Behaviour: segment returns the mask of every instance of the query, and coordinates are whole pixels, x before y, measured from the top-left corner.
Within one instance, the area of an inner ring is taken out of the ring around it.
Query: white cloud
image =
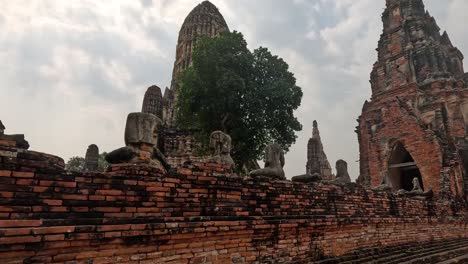
[[[341,56],[345,53],[352,56],[349,52],[350,45],[361,39],[366,32],[368,28],[377,25],[376,21],[378,16],[368,16],[365,14],[378,13],[382,3],[374,0],[355,0],[351,1],[335,1],[336,8],[344,13],[344,18],[335,25],[325,28],[320,31],[320,35],[326,43],[326,50],[330,55]]]

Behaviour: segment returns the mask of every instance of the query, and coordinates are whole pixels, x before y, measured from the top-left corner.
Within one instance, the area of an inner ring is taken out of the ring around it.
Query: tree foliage
[[[65,169],[71,171],[77,172],[81,172],[84,171],[85,167],[85,158],[77,156],[73,156],[75,157],[71,157],[65,165]],[[102,172],[106,171],[106,170],[109,165],[105,159],[106,154],[108,153],[104,152],[100,154],[99,153],[98,166],[98,172]]]
[[[69,171],[80,172],[84,170],[85,163],[85,159],[83,157],[73,156],[75,157],[71,157],[65,165],[65,169]]]
[[[293,111],[299,107],[302,97],[302,89],[296,85],[296,80],[287,63],[277,56],[272,55],[268,49],[261,47],[251,52],[248,48],[242,34],[238,32],[227,32],[213,38],[202,38],[198,40],[193,52],[193,65],[179,75],[178,84],[177,119],[180,126],[187,128],[197,128],[200,132],[200,138],[207,138],[212,131],[221,130],[231,135],[233,142],[233,157],[237,164],[241,166],[252,160],[256,160],[260,158],[266,144],[275,142],[279,144],[287,151],[296,139],[295,131],[299,131],[303,128],[294,115]]]

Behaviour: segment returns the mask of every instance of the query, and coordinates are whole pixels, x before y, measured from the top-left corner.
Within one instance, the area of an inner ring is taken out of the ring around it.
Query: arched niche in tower
[[[413,184],[412,182],[414,178],[418,178],[419,181],[422,188],[424,188],[420,171],[411,155],[401,142],[397,142],[394,146],[391,153],[389,160],[389,172],[392,183],[395,190],[403,189],[410,192],[413,188]]]

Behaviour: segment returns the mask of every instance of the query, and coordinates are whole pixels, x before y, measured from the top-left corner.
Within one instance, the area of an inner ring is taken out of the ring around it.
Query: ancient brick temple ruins
[[[447,33],[441,34],[434,18],[426,11],[422,0],[386,0],[387,6],[382,17],[384,28],[378,46],[378,60],[375,64],[371,76],[372,99],[364,104],[357,130],[360,148],[360,182],[368,186],[378,186],[387,174],[395,190],[402,189],[411,190],[413,178],[417,177],[425,190],[431,188],[437,193],[459,196],[466,195],[468,190],[468,133],[468,77],[463,68],[463,55],[451,42]]]
[[[93,144],[87,150],[87,170],[83,172],[66,171],[63,158],[30,150],[24,135],[6,135],[8,124],[0,124],[0,264],[37,263],[87,264],[125,263],[132,264],[166,263],[170,264],[315,263],[325,264],[340,263],[468,263],[468,203],[462,196],[467,165],[466,144],[466,87],[461,63],[462,55],[450,42],[446,34],[440,36],[435,22],[425,11],[421,0],[389,0],[384,15],[384,33],[379,44],[379,58],[372,75],[373,99],[365,104],[358,131],[361,150],[361,176],[358,184],[350,182],[346,161],[337,161],[336,180],[318,182],[310,173],[331,174],[331,168],[325,156],[316,123],[309,149],[310,169],[296,181],[290,181],[282,167],[288,162],[279,144],[269,144],[265,150],[265,168],[252,171],[249,176],[240,176],[233,172],[234,162],[230,155],[232,144],[230,136],[220,131],[214,131],[210,137],[211,156],[203,161],[180,162],[191,155],[187,148],[189,135],[171,126],[171,114],[166,115],[178,91],[175,82],[163,99],[159,87],[151,87],[145,95],[142,112],[128,114],[122,146],[106,155],[106,160],[111,163],[106,172],[96,172],[99,149]],[[189,65],[191,46],[195,34],[216,34],[220,29],[227,30],[224,20],[213,5],[205,1],[193,11],[182,27],[175,72]],[[168,143],[177,145],[177,153],[168,151]],[[165,144],[157,144],[160,137],[166,138]],[[408,190],[394,193],[401,188]]]
[[[161,89],[155,85],[149,88],[144,97],[143,110],[150,113],[156,111],[157,116],[163,120],[163,132],[159,143],[163,152],[167,158],[169,164],[176,167],[181,166],[185,161],[192,160],[201,160],[202,158],[194,155],[193,150],[195,142],[192,136],[193,132],[181,129],[176,125],[176,106],[178,91],[177,77],[181,72],[189,67],[192,63],[192,53],[196,40],[204,36],[212,37],[218,35],[223,32],[230,31],[223,17],[217,8],[210,1],[204,1],[193,9],[186,18],[180,30],[176,50],[176,56],[173,69],[171,87],[166,89],[161,99]]]

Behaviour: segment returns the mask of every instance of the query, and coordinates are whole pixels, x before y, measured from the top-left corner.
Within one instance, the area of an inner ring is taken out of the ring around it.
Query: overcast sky
[[[184,18],[200,1],[196,0],[88,0],[74,1],[52,0],[3,1],[0,11],[0,117],[7,129],[7,133],[24,133],[33,150],[55,154],[66,159],[75,155],[84,156],[87,146],[95,142],[102,151],[110,151],[124,145],[123,134],[126,116],[130,112],[140,111],[142,99],[146,88],[154,84],[163,87],[169,86],[175,54],[177,35]],[[212,0],[224,16],[230,29],[243,32],[251,50],[263,45],[287,61],[304,93],[302,105],[297,114],[304,127],[296,143],[286,157],[286,173],[288,177],[305,173],[307,140],[311,137],[312,121],[317,118],[325,150],[333,168],[339,158],[348,161],[352,178],[358,177],[358,142],[354,130],[364,101],[370,97],[369,75],[376,58],[377,41],[382,30],[381,15],[386,3],[382,0]],[[463,53],[468,54],[468,35],[464,26],[467,20],[468,0],[425,0],[426,7],[435,17],[442,30],[447,30],[453,42]]]

